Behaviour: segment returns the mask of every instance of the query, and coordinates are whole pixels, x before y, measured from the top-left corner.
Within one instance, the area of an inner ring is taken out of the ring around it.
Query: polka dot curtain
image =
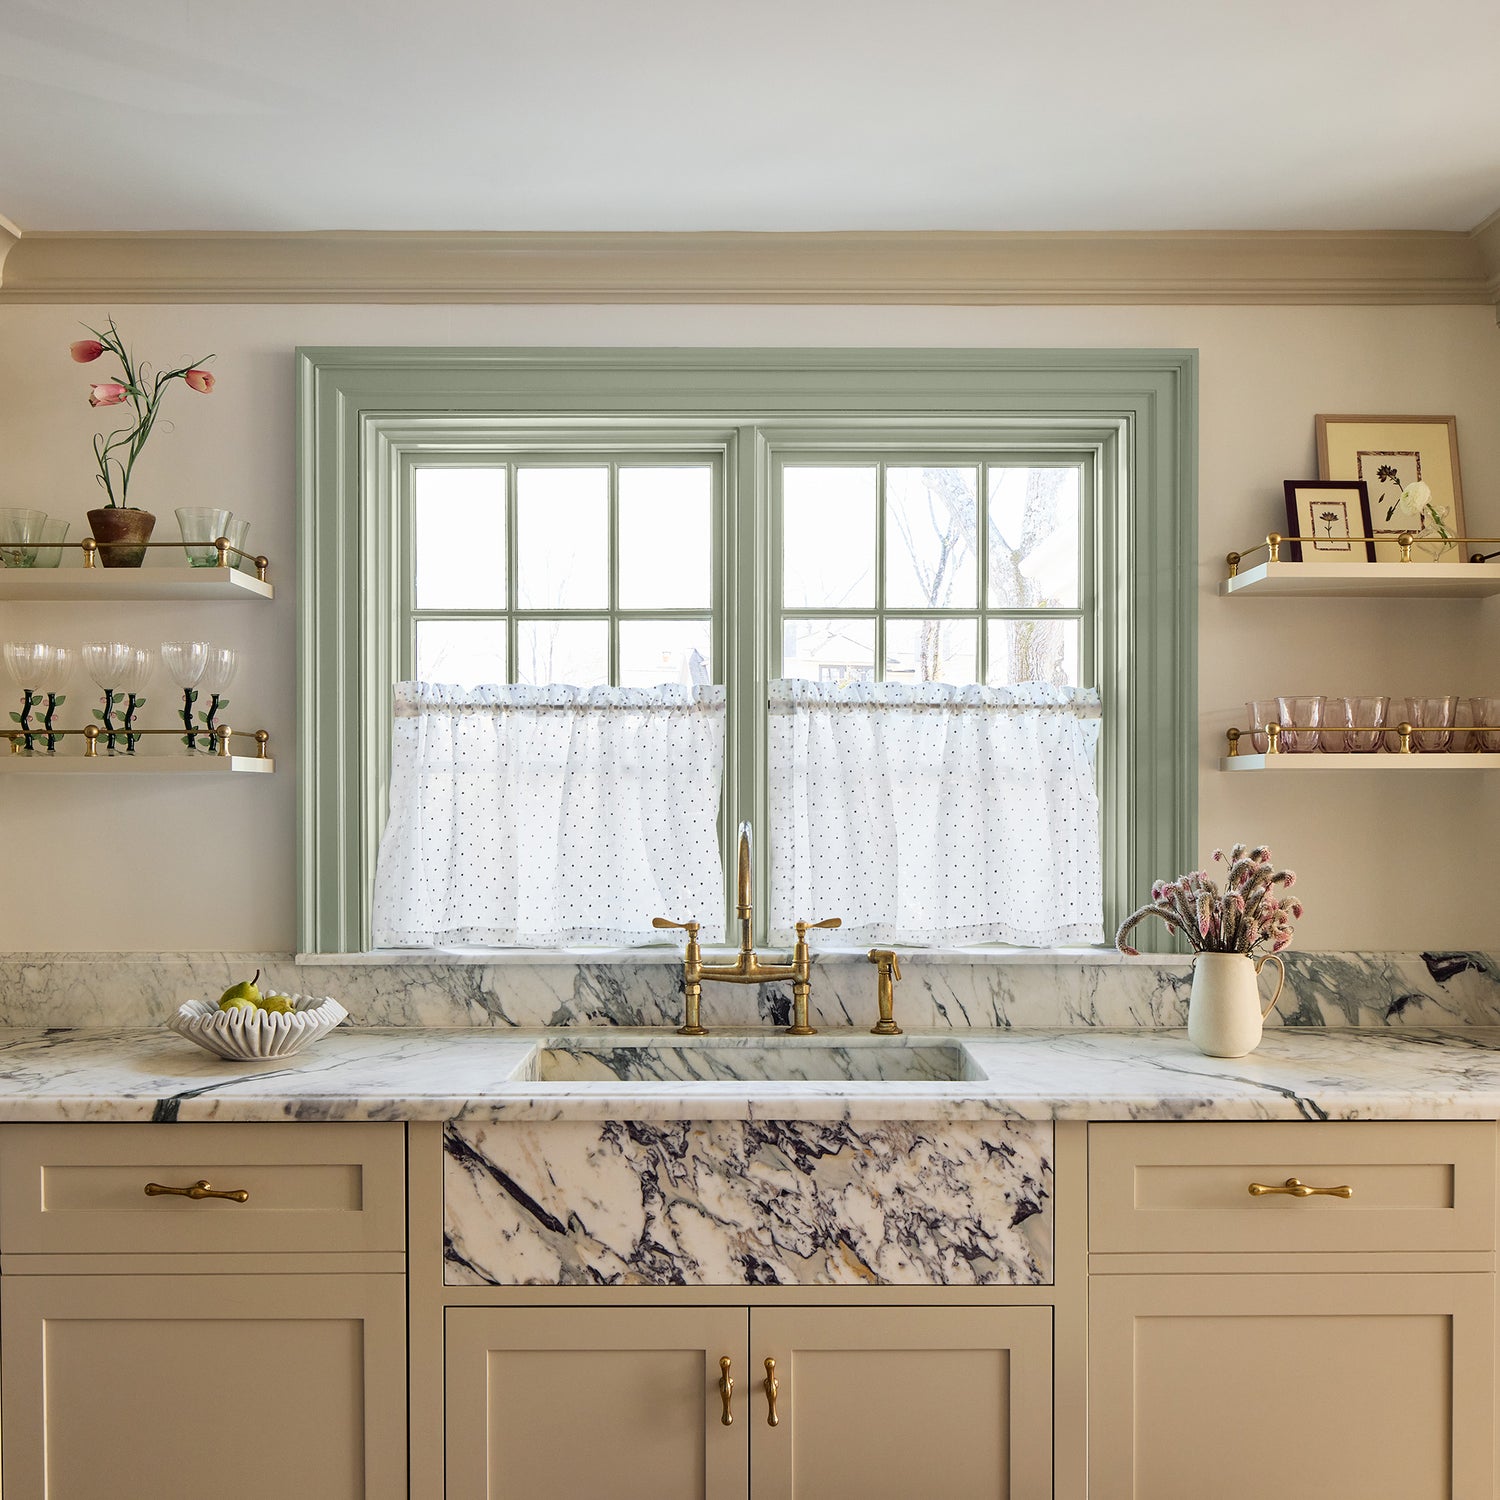
[[[376,946],[635,944],[663,939],[649,924],[655,915],[700,920],[710,941],[723,935],[724,879],[716,835],[723,765],[726,694],[720,686],[664,686],[652,689],[492,686],[472,689],[408,681],[397,686],[390,807],[376,874],[372,929]]]
[[[991,942],[1036,946],[1102,942],[1102,878],[1098,803],[1094,771],[1100,709],[1097,692],[1028,682],[1012,688],[877,683],[837,686],[787,679],[770,685],[771,920],[773,942],[790,941],[794,920],[843,917],[838,943],[965,944]]]

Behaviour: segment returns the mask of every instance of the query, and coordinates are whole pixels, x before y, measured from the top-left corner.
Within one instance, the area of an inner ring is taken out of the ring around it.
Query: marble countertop
[[[812,1045],[839,1050],[855,1075],[880,1061],[905,1071],[888,1049],[942,1047],[950,1059],[961,1048],[964,1079],[955,1082],[765,1079],[537,1082],[538,1049],[552,1045],[612,1052],[678,1040],[660,1031],[572,1028],[562,1031],[341,1028],[299,1056],[273,1063],[223,1063],[165,1030],[0,1030],[0,1121],[548,1120],[559,1119],[1138,1120],[1500,1119],[1500,1028],[1429,1031],[1287,1029],[1268,1031],[1260,1050],[1245,1059],[1210,1059],[1195,1051],[1182,1031],[952,1031],[887,1038],[827,1032]],[[695,1045],[725,1052],[786,1042],[769,1031],[716,1034]],[[649,1073],[649,1054],[635,1054]]]

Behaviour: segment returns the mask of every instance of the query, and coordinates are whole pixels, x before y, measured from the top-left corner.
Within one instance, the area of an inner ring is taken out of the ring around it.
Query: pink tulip
[[[96,407],[120,404],[127,398],[127,387],[118,383],[101,383],[92,385],[89,400],[91,406]]]
[[[200,393],[207,394],[213,391],[215,383],[215,378],[212,373],[200,368],[195,368],[187,371],[184,376],[185,383],[192,389]]]
[[[70,355],[75,362],[84,363],[91,362],[99,358],[105,352],[103,344],[96,339],[74,341],[70,346]]]

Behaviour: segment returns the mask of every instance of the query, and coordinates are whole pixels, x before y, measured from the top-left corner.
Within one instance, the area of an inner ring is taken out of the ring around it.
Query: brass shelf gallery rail
[[[263,555],[253,555],[231,544],[227,538],[221,537],[211,543],[203,542],[186,543],[181,541],[171,542],[100,541],[91,536],[76,543],[60,544],[69,547],[76,545],[83,552],[83,567],[92,570],[96,565],[97,555],[103,548],[126,547],[138,550],[144,548],[171,548],[185,551],[189,547],[206,547],[212,544],[217,554],[213,567],[227,569],[233,566],[229,558],[232,553],[235,561],[248,560],[253,564],[257,581],[268,582],[269,559]]]
[[[98,740],[129,740],[129,746],[124,753],[133,754],[133,741],[139,737],[170,735],[185,738],[183,728],[157,729],[149,728],[115,729],[113,733],[97,725],[88,725],[81,729],[35,729],[28,731],[6,731],[13,755],[34,753],[33,741],[82,736],[85,741],[84,759],[99,759]],[[211,754],[219,758],[229,758],[231,737],[252,738],[256,746],[255,759],[269,759],[269,732],[263,729],[244,731],[221,725],[209,730],[196,730],[195,734],[216,741],[213,751],[191,753]]]
[[[1286,543],[1302,543],[1315,544],[1327,538],[1288,535],[1271,531],[1264,541],[1243,551],[1232,551],[1226,554],[1227,576],[1232,579],[1238,576],[1241,563],[1263,549],[1267,551],[1267,560],[1271,563],[1281,562],[1280,547]],[[1412,548],[1419,541],[1425,544],[1441,543],[1444,549],[1456,546],[1500,546],[1500,537],[1458,537],[1446,538],[1432,537],[1407,531],[1396,534],[1394,538],[1400,550],[1399,562],[1409,563],[1413,561]],[[1485,555],[1476,551],[1467,558],[1470,564],[1481,564],[1490,560],[1495,554]],[[1380,537],[1381,541],[1392,540],[1388,537]]]
[[[1319,735],[1326,733],[1370,733],[1385,736],[1393,732],[1398,736],[1399,745],[1396,752],[1377,750],[1365,753],[1373,755],[1388,753],[1411,755],[1430,753],[1414,750],[1412,740],[1418,733],[1465,735],[1497,733],[1491,726],[1415,726],[1404,720],[1393,726],[1348,725],[1324,726],[1317,729],[1289,724],[1272,723],[1249,730],[1231,728],[1226,731],[1227,756],[1234,759],[1240,755],[1240,740],[1247,736],[1265,734],[1267,741],[1266,755],[1301,753],[1282,750],[1280,740],[1284,733],[1303,733]]]

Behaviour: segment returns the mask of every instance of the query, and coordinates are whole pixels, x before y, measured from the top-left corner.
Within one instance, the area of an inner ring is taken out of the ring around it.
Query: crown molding
[[[0,291],[3,291],[4,281],[4,269],[9,253],[20,240],[22,232],[9,220],[0,214]]]
[[[1500,219],[1499,214],[1473,232],[1413,231],[639,233],[219,232],[91,233],[32,232],[12,242],[0,268],[0,303],[542,303],[1269,304],[1479,304],[1500,299]]]
[[[1473,229],[1472,235],[1487,275],[1487,294],[1489,299],[1495,303],[1497,312],[1497,323],[1500,323],[1500,209],[1498,209]]]

